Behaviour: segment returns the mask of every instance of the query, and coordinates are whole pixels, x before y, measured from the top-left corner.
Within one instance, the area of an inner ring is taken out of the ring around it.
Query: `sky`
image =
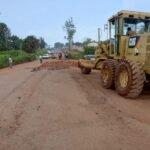
[[[67,42],[65,38],[66,34],[63,29],[66,20],[73,16],[73,21],[76,27],[76,32],[74,38],[74,42],[81,42],[87,38],[90,38],[97,41],[97,29],[100,27],[102,30],[102,39],[106,38],[106,34],[103,29],[104,29],[104,24],[106,24],[108,19],[113,15],[119,11],[124,10],[133,10],[137,11],[150,12],[150,0],[0,0],[0,22],[5,22],[10,29],[12,35],[16,35],[23,39],[29,35],[35,35],[37,38],[42,37],[44,38],[48,45],[52,46],[56,42],[61,42],[65,43]]]

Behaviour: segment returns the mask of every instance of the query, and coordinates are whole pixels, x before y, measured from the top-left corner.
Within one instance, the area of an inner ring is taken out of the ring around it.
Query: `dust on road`
[[[150,146],[150,119],[149,115],[150,111],[150,95],[141,95],[138,99],[133,101],[125,99],[117,95],[114,91],[103,89],[100,85],[99,76],[99,72],[95,71],[91,74],[87,76],[81,74],[78,68],[71,68],[52,70],[44,68],[39,71],[31,72],[33,67],[38,66],[38,62],[24,64],[13,68],[13,70],[5,69],[0,71],[1,80],[0,81],[0,91],[1,96],[0,101],[0,150],[61,150],[124,150],[148,150]]]

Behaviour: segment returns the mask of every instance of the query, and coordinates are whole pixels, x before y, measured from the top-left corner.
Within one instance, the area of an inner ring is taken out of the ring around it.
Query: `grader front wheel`
[[[115,70],[117,62],[116,60],[108,59],[109,60],[105,60],[103,63],[101,71],[101,80],[103,87],[109,89],[114,87],[114,82],[115,74]]]
[[[121,95],[125,97],[134,98],[138,96],[139,96],[143,89],[144,83],[144,72],[140,63],[129,60],[125,61],[122,61],[118,66],[116,69],[115,79],[115,83],[116,91]]]
[[[84,74],[90,74],[91,73],[91,69],[83,67],[81,67],[81,73]]]

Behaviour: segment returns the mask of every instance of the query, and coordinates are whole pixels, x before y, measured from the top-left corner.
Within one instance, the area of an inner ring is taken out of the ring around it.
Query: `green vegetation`
[[[69,54],[69,56],[68,57],[72,59],[76,59],[77,60],[83,58],[83,56],[86,54],[84,52],[80,52],[77,54]]]
[[[40,47],[39,42],[39,41],[36,37],[32,36],[29,36],[25,38],[23,42],[22,49],[27,52],[29,53],[33,53],[34,52]]]
[[[7,47],[9,48],[6,50],[17,50],[21,49],[23,41],[23,40],[18,37],[19,36],[14,35],[12,36],[10,36],[7,43],[8,43]]]
[[[45,48],[47,44],[46,43],[42,37],[39,38],[39,39],[34,36],[35,35],[30,35],[25,38],[26,39],[21,39],[17,36],[15,35],[11,35],[11,31],[5,23],[0,23],[0,51],[14,50],[18,50],[20,49],[24,50],[29,53],[35,52],[36,50]]]
[[[87,56],[89,54],[94,55],[96,48],[94,47],[90,47],[86,46],[85,48],[84,46],[84,52]]]
[[[34,53],[36,57],[40,57],[38,56],[48,53],[48,49],[42,49],[38,50]]]
[[[67,35],[66,38],[68,40],[69,46],[69,51],[71,49],[73,41],[74,34],[76,33],[76,28],[73,22],[73,18],[72,17],[66,21],[65,20],[65,24],[63,28]]]
[[[79,59],[83,58],[84,55],[94,55],[96,48],[94,47],[90,47],[86,46],[85,48],[84,46],[84,52],[80,52],[76,54],[69,54],[69,56],[68,57],[72,59]]]
[[[11,56],[13,60],[13,65],[20,64],[20,63],[29,62],[37,59],[39,55],[42,55],[48,51],[45,49],[41,50],[39,50],[34,53],[31,53],[31,54],[21,50],[17,50],[3,51],[0,52],[0,68],[3,68],[8,66],[9,64],[8,65],[8,60],[9,56]]]
[[[9,29],[5,23],[0,23],[0,50],[7,50],[9,41],[10,34],[10,30]]]
[[[3,68],[8,66],[8,60],[9,56],[11,56],[13,60],[13,65],[18,64],[35,60],[40,55],[44,55],[42,54],[47,53],[47,50],[43,48],[47,47],[45,46],[47,45],[42,37],[38,39],[33,35],[28,36],[24,39],[20,39],[19,37],[15,35],[11,35],[11,32],[7,25],[4,23],[0,23],[0,68]]]

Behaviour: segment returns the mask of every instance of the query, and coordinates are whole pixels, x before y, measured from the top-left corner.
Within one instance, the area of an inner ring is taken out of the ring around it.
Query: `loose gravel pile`
[[[44,63],[38,67],[32,69],[32,71],[37,71],[42,69],[55,70],[63,69],[71,67],[77,67],[78,65],[78,61],[74,60],[54,60],[52,61],[48,61]]]

